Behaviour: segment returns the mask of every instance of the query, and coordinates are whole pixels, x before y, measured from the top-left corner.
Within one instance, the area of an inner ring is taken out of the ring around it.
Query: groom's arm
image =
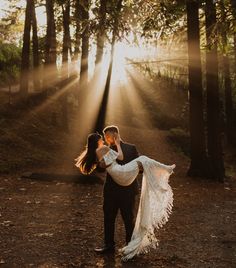
[[[105,172],[106,170],[106,166],[105,161],[99,161],[99,163],[97,165],[97,171],[100,172]]]
[[[143,167],[141,163],[141,162],[138,161],[137,163],[138,163],[139,170],[139,174],[142,174],[143,172]],[[140,156],[140,154],[137,149],[135,145],[134,146],[134,152],[135,158],[136,158]]]

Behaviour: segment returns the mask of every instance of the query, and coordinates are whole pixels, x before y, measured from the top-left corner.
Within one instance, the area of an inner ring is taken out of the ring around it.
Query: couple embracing
[[[115,230],[115,222],[119,209],[125,226],[126,234],[126,245],[119,251],[122,253],[124,261],[132,258],[136,255],[146,252],[151,248],[155,248],[159,245],[155,233],[155,229],[157,229],[167,222],[172,209],[173,197],[173,193],[168,181],[170,176],[173,172],[175,165],[165,165],[146,156],[140,156],[135,146],[124,142],[120,138],[119,130],[117,126],[108,126],[103,131],[105,140],[107,144],[105,146],[102,136],[97,133],[93,133],[88,136],[87,141],[86,149],[76,160],[76,166],[80,169],[83,174],[89,174],[97,167],[105,168],[107,172],[107,176],[104,186],[104,201],[103,205],[104,217],[104,245],[100,248],[96,248],[95,251],[102,254],[112,252],[114,252],[115,248],[114,234]],[[138,211],[135,219],[135,200],[138,193],[138,183],[136,178],[139,173],[143,173],[141,192]]]

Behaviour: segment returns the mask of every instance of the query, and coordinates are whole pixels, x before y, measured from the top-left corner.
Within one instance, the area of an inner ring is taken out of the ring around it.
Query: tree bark
[[[83,6],[80,2],[79,5],[80,10],[81,8],[82,24],[82,32],[81,36],[82,40],[81,57],[80,80],[80,86],[84,86],[87,85],[88,79],[88,66],[89,46],[89,26],[88,22],[89,18],[89,2],[88,0],[84,0],[83,2]]]
[[[221,16],[222,24],[224,26],[221,30],[222,45],[223,63],[223,74],[224,80],[225,100],[225,105],[226,125],[226,134],[228,143],[232,143],[233,139],[233,110],[232,91],[230,75],[230,71],[229,58],[227,51],[228,42],[227,33],[229,29],[229,24],[228,26],[227,20],[224,3],[220,1],[218,4],[219,4]]]
[[[203,98],[202,75],[200,45],[199,22],[199,5],[197,1],[192,0],[188,0],[186,4],[187,12],[187,25],[188,47],[188,57],[189,61],[188,66],[189,92],[189,100],[190,112],[189,116],[190,124],[190,139],[191,161],[190,167],[188,171],[188,176],[197,176],[201,177],[206,175],[206,166],[207,162],[206,151],[206,143],[204,127],[203,106]]]
[[[67,0],[65,4],[62,4],[63,22],[63,40],[62,61],[62,72],[61,77],[62,81],[62,85],[64,84],[63,81],[66,81],[69,77],[69,62],[68,64],[69,59],[70,43],[71,45],[70,38],[70,0]],[[68,113],[67,92],[66,92],[61,96],[62,114],[62,122],[63,128],[67,131],[69,130]]]
[[[216,22],[216,9],[215,5],[214,0],[206,0],[205,14],[206,16],[206,41],[207,45],[206,60],[206,81],[207,103],[207,136],[208,152],[211,168],[210,170],[212,179],[223,181],[224,177],[224,165],[222,153],[222,138],[220,124],[220,110],[219,91],[218,70],[217,37],[215,28]]]
[[[231,6],[233,18],[233,23],[234,31],[233,35],[234,51],[234,71],[236,74],[236,0],[231,0]]]
[[[75,44],[74,55],[74,60],[78,61],[79,57],[79,53],[81,52],[80,45],[81,47],[81,34],[80,32],[81,30],[79,25],[81,24],[78,22],[76,22],[75,40]]]
[[[40,81],[39,76],[40,78],[39,71],[39,47],[37,29],[37,22],[35,9],[35,5],[34,0],[33,0],[32,7],[32,20],[33,38],[33,65],[34,69],[33,73],[34,81],[34,86],[35,90],[40,90]]]
[[[79,54],[81,51],[81,22],[82,18],[80,6],[79,1],[81,0],[76,0],[75,5],[75,21],[76,25],[75,34],[75,45],[74,56],[74,60],[79,60]]]
[[[97,45],[96,58],[95,63],[96,65],[102,61],[104,48],[105,38],[105,32],[104,28],[106,17],[106,4],[107,0],[100,0],[99,17],[99,25],[97,35]]]
[[[62,76],[68,78],[69,76],[69,72],[68,65],[70,46],[71,42],[70,35],[70,30],[69,25],[70,27],[70,0],[67,0],[65,4],[66,5],[62,5],[63,19],[63,47],[62,56],[63,68],[63,72]]]
[[[25,19],[24,30],[23,41],[22,54],[21,69],[20,88],[20,93],[22,97],[26,97],[28,95],[29,77],[30,57],[30,41],[31,21],[32,15],[31,13],[33,0],[27,0],[26,4]]]
[[[52,65],[56,65],[56,30],[54,14],[54,0],[46,0],[46,5],[47,25],[46,42],[45,53],[45,62],[48,66],[50,64]]]

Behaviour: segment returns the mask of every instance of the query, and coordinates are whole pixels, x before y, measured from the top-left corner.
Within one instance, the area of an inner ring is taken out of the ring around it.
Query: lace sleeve
[[[106,165],[110,165],[113,161],[117,159],[118,155],[119,154],[115,151],[111,149],[104,155],[104,156],[103,158],[105,162]]]

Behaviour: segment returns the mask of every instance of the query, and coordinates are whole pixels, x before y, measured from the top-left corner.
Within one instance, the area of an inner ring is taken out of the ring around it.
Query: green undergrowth
[[[59,123],[55,121],[55,116],[60,107],[59,108],[59,103],[54,102],[51,106],[42,109],[38,109],[37,104],[31,101],[13,105],[5,105],[1,107],[0,132],[1,139],[0,146],[0,173],[4,174],[15,173],[46,167],[56,161],[60,156],[58,153],[64,143],[67,134]]]
[[[190,157],[190,137],[189,133],[185,130],[181,128],[173,128],[169,130],[168,138],[171,143],[175,146],[177,151],[189,157]]]

